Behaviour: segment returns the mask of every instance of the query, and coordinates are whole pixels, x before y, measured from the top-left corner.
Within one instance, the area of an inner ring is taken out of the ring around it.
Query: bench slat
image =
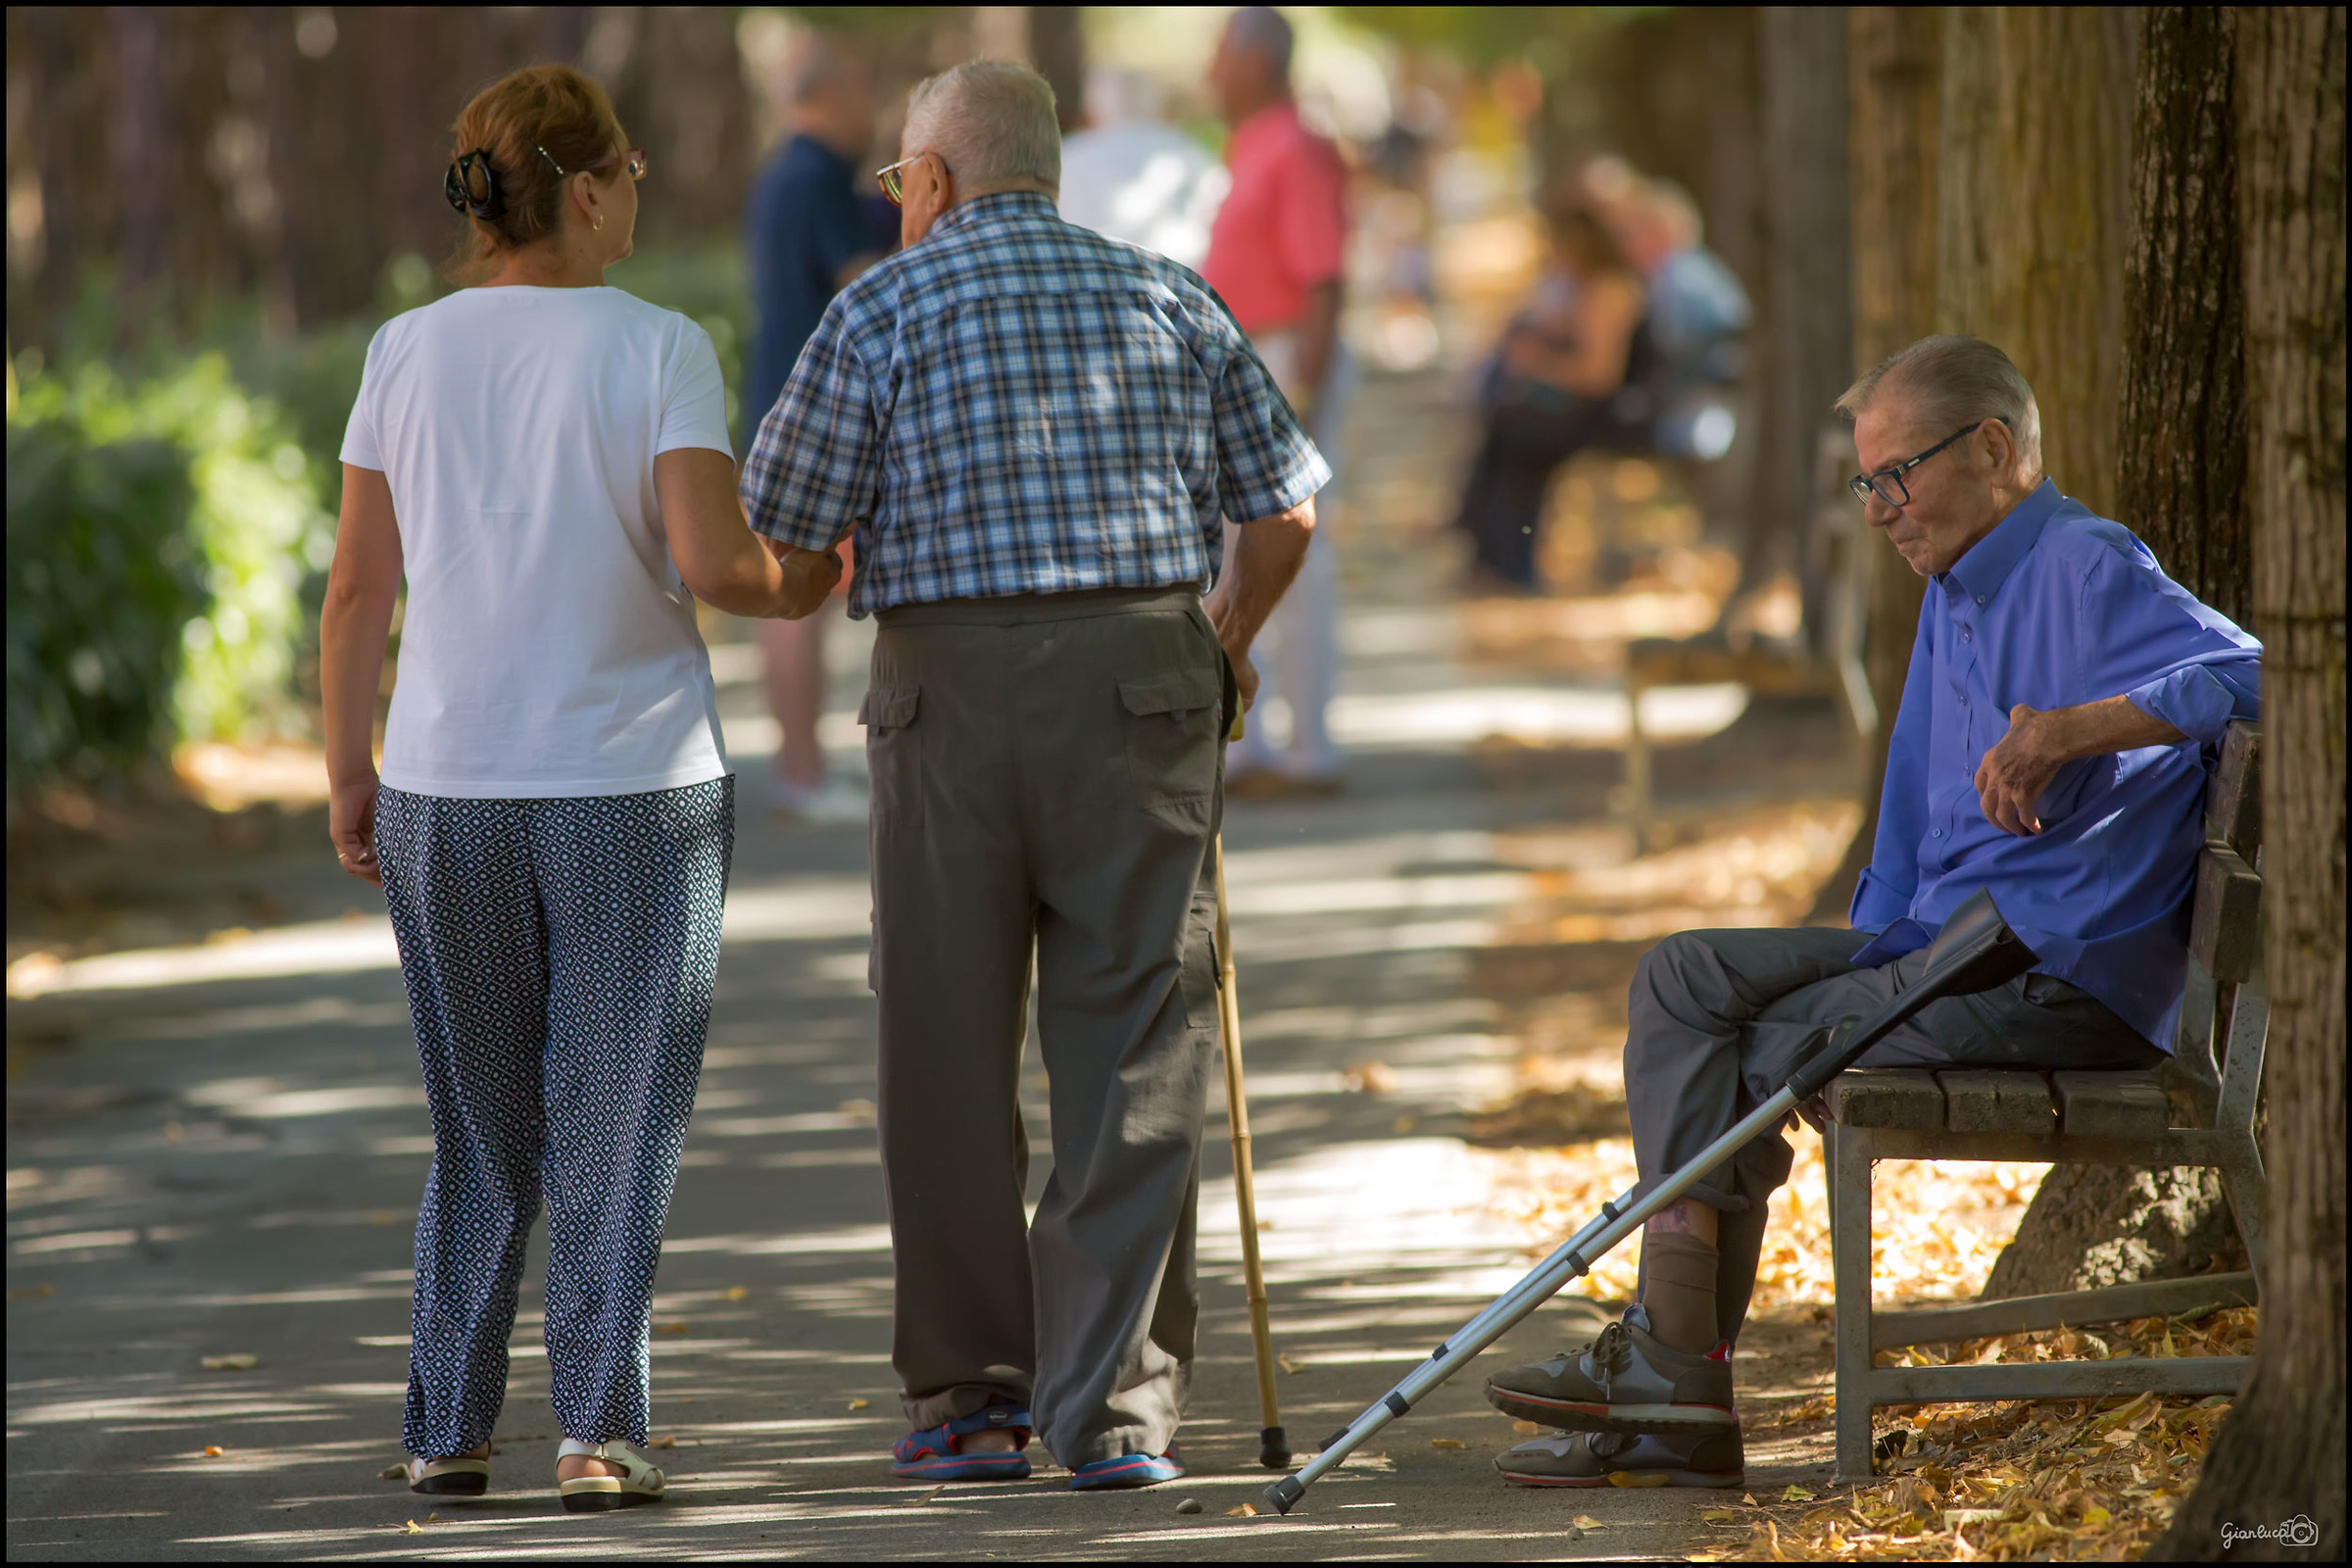
[[[2259,942],[2261,878],[2237,853],[2219,845],[2209,845],[2199,856],[2196,872],[2190,949],[2216,982],[2235,982],[2245,980],[2252,972]]]
[[[1945,1104],[1943,1092],[1932,1073],[1918,1069],[1848,1069],[1831,1082],[1826,1095],[1831,1118],[1846,1126],[1913,1130],[1939,1130],[1944,1126]]]
[[[1935,1074],[1945,1093],[1947,1128],[1953,1132],[2005,1132],[2048,1134],[2057,1132],[2058,1116],[2047,1080],[2038,1072],[1984,1070],[1949,1070]]]
[[[2208,839],[2226,844],[2250,861],[2261,842],[2260,738],[2258,726],[2234,720],[2229,726],[2210,784],[2206,804],[2206,826]]]
[[[2059,1104],[2062,1130],[2070,1136],[2123,1139],[2161,1137],[2171,1125],[2169,1099],[2153,1073],[2145,1071],[2102,1071],[2063,1070],[2050,1074]]]

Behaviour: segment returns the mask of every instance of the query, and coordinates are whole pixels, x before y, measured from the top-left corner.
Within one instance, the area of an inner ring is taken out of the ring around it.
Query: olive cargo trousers
[[[880,1136],[896,1261],[894,1360],[909,1423],[923,1429],[1000,1402],[1029,1405],[1046,1447],[1064,1465],[1166,1448],[1184,1411],[1199,1315],[1193,1246],[1205,1093],[1219,1066],[1210,846],[1218,823],[1226,662],[1197,592],[1179,590],[957,600],[883,612],[862,718],[868,729],[874,925],[870,978],[879,1003]],[[1032,1225],[1023,1216],[1028,1149],[1016,1097],[1034,952],[1043,1058],[1050,1078],[1053,1168]]]

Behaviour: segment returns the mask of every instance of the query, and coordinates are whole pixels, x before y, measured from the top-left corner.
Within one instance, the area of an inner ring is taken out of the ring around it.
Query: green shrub
[[[225,358],[214,352],[132,386],[95,364],[62,375],[31,370],[13,391],[9,411],[9,785],[12,801],[23,786],[66,773],[104,771],[180,739],[231,739],[303,723],[292,690],[296,652],[307,632],[301,584],[330,562],[334,521],[321,506],[318,469],[274,403],[250,397],[231,379]],[[21,739],[20,711],[36,718]]]
[[[208,601],[205,572],[190,531],[194,500],[185,454],[171,442],[146,436],[101,442],[69,410],[20,420],[13,413],[7,427],[7,795],[10,819],[24,789],[61,777],[91,778],[131,767],[167,744],[172,729],[172,696],[184,662],[182,629]]]

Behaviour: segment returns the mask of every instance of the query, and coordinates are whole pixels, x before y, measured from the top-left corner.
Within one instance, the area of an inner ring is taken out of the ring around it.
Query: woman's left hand
[[[329,830],[341,865],[346,872],[381,888],[382,878],[373,842],[378,787],[377,779],[371,773],[365,779],[331,787],[329,803]]]

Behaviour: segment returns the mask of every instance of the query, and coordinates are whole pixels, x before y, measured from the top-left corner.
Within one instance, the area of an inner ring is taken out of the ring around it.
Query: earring
[[[594,220],[593,228],[598,231],[601,231],[605,224],[605,219],[600,215]]]

